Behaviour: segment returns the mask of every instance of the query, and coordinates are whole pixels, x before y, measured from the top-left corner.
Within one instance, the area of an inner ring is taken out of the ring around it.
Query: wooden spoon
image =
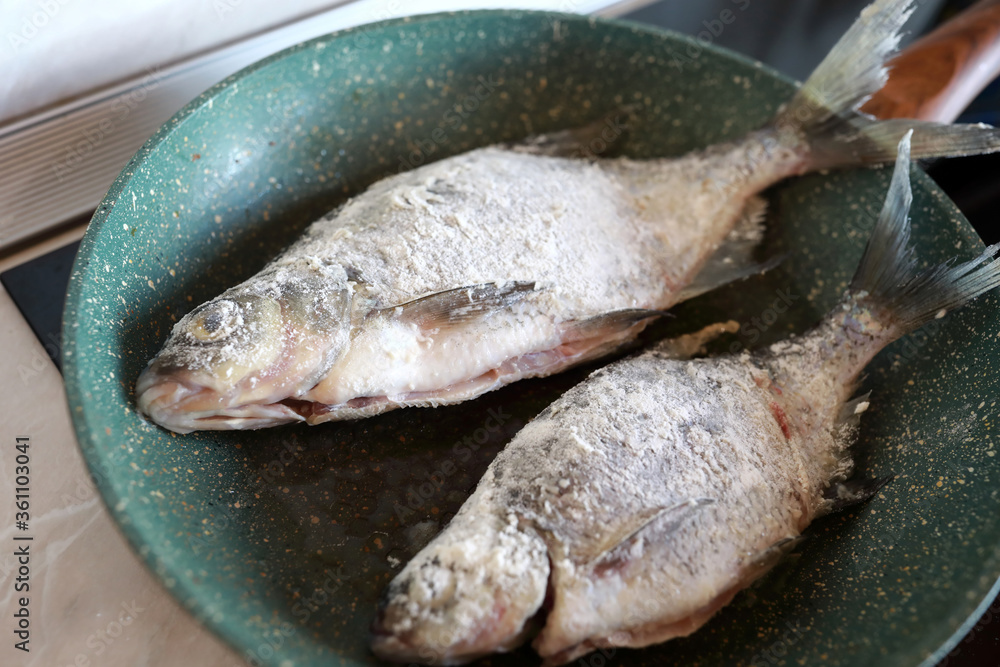
[[[949,123],[954,121],[965,107],[1000,73],[1000,0],[983,0],[914,42],[889,63],[892,68],[888,83],[862,107],[864,111],[879,118],[908,118]]]

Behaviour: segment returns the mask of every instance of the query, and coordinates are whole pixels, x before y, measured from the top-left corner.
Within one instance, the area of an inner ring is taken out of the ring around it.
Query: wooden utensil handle
[[[863,106],[863,110],[879,118],[910,118],[952,123],[962,111],[1000,71],[1000,0],[983,0],[913,43],[889,62],[892,68],[887,85]]]

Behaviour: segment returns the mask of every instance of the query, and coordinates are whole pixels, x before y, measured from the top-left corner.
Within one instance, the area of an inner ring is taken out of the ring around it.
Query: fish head
[[[136,382],[137,409],[162,427],[182,434],[195,430],[233,430],[261,428],[304,419],[308,405],[295,399],[320,379],[346,347],[350,328],[351,291],[346,282],[299,271],[285,270],[259,275],[196,308],[178,321],[160,352],[153,358]]]
[[[544,602],[548,585],[549,563],[545,543],[532,531],[526,531],[499,516],[467,513],[456,517],[446,530],[414,557],[390,584],[380,603],[371,630],[371,645],[374,655],[385,660],[443,665],[464,663],[494,652],[511,650],[523,643],[535,628],[532,622]]]

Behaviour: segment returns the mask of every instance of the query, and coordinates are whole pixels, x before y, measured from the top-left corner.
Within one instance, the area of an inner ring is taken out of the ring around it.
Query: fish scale
[[[319,222],[306,241],[291,248],[286,256],[292,260],[299,256],[324,256],[362,269],[359,275],[369,287],[369,296],[380,306],[402,303],[418,295],[434,293],[459,286],[502,280],[531,280],[560,287],[560,302],[568,313],[601,313],[621,307],[624,295],[612,285],[628,283],[630,300],[652,306],[663,300],[657,274],[662,272],[664,254],[671,252],[655,236],[659,226],[670,228],[671,208],[667,205],[649,212],[650,221],[639,218],[634,196],[623,188],[619,174],[608,164],[544,157],[489,147],[388,179],[340,209],[335,217]],[[427,179],[447,180],[453,188],[431,207],[400,206],[392,193],[417,188]],[[351,230],[350,242],[328,243],[327,238],[340,226]],[[560,202],[564,208],[556,218],[553,202]],[[381,220],[381,224],[364,226],[366,220]],[[397,269],[402,264],[413,268],[403,273]]]

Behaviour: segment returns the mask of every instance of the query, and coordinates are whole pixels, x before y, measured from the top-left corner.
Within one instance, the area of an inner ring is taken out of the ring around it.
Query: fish
[[[318,221],[255,276],[190,311],[175,324],[163,346],[135,382],[137,411],[171,431],[256,429],[292,422],[313,424],[375,415],[398,407],[447,405],[467,400],[521,379],[549,375],[618,350],[675,303],[759,269],[752,253],[764,204],[758,193],[784,178],[817,170],[892,162],[899,137],[912,126],[914,158],[989,152],[1000,149],[1000,132],[987,126],[873,120],[857,109],[887,81],[885,61],[897,47],[900,29],[913,10],[913,0],[877,0],[860,18],[770,123],[747,136],[677,157],[643,160],[625,158],[591,159],[577,155],[590,129],[567,130],[522,142],[473,150],[380,180]]]
[[[873,397],[855,395],[863,368],[887,344],[1000,285],[1000,243],[966,263],[949,262],[921,271],[909,242],[909,136],[903,138],[887,198],[853,279],[839,303],[810,331],[753,352],[690,359],[701,341],[726,328],[722,326],[658,344],[647,351],[601,368],[546,408],[502,450],[451,522],[398,573],[382,596],[372,628],[371,649],[380,659],[457,665],[487,654],[511,650],[537,631],[532,645],[548,666],[564,664],[596,649],[646,646],[691,634],[796,546],[809,523],[838,508],[870,497],[886,480],[855,480],[851,452],[860,419]]]

